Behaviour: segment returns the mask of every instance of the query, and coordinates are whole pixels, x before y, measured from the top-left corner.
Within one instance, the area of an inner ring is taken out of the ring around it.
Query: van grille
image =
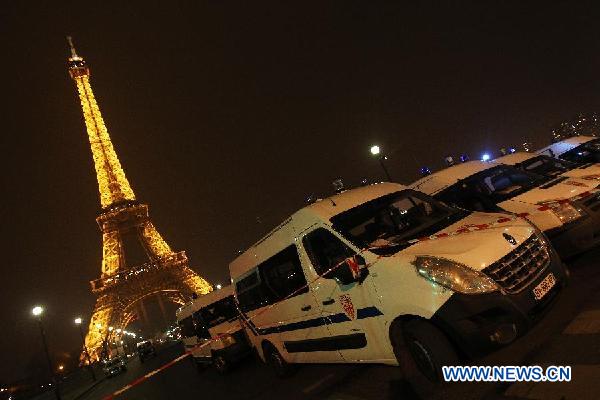
[[[550,257],[547,247],[536,234],[534,234],[511,252],[496,262],[485,268],[483,272],[495,281],[508,293],[518,293],[528,285],[546,266],[549,263]]]

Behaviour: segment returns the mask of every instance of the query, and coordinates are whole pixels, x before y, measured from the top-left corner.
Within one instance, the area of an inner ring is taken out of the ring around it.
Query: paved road
[[[573,380],[569,383],[462,383],[449,385],[439,396],[448,399],[600,399],[600,248],[570,262],[572,277],[570,286],[566,288],[553,308],[528,334],[509,346],[485,358],[473,361],[473,365],[573,365]],[[363,399],[409,399],[415,397],[397,368],[377,365],[301,365],[293,376],[284,380],[276,379],[269,369],[250,358],[224,377],[210,369],[198,372],[188,357],[181,361],[122,394],[118,399],[146,400],[190,398],[255,399],[261,398],[358,400]],[[137,359],[131,360],[127,373],[107,380],[93,389],[84,399],[100,399],[181,354],[180,346],[171,346],[160,351],[158,357],[141,365]]]

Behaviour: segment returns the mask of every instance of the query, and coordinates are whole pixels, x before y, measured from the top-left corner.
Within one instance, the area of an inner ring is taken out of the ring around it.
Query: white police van
[[[200,366],[212,364],[220,374],[227,372],[233,364],[252,352],[240,322],[239,314],[234,301],[232,286],[227,286],[201,296],[177,310],[177,322],[181,329],[182,340],[187,351],[191,351],[194,361]]]
[[[600,162],[600,139],[592,136],[574,136],[554,143],[537,151],[536,153],[546,155],[568,161],[581,165]]]
[[[492,162],[468,161],[463,163],[454,165],[426,176],[409,186],[414,189],[422,191],[440,200],[466,209],[478,211],[506,211],[522,215],[533,223],[547,235],[560,255],[566,258],[591,248],[600,243],[600,193],[595,193],[597,182],[564,177],[555,178],[531,173],[511,166]]]
[[[563,265],[542,234],[527,221],[504,214],[472,212],[448,206],[426,195],[398,184],[380,183],[346,191],[302,208],[230,263],[229,267],[235,294],[249,338],[261,358],[272,366],[278,375],[286,376],[290,363],[381,363],[402,366],[410,380],[439,382],[441,366],[459,364],[459,356],[475,356],[506,344],[525,332],[550,304],[565,282]]]
[[[540,175],[551,177],[561,177],[576,178],[591,181],[600,181],[600,163],[588,163],[578,164],[543,154],[539,154],[524,152],[516,152],[498,158],[493,160],[494,162],[513,166],[520,169]]]

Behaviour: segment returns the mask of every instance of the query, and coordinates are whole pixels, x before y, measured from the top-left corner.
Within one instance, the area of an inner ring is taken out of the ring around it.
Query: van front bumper
[[[589,214],[563,227],[555,228],[545,232],[560,256],[564,259],[575,255],[590,249],[600,244],[600,213],[593,212],[590,210],[586,210]]]
[[[471,358],[488,353],[509,343],[529,330],[534,323],[549,309],[568,280],[568,274],[563,264],[555,252],[551,251],[551,259],[545,269],[526,287],[517,294],[505,294],[497,292],[477,295],[469,295],[456,293],[432,316],[431,321],[444,331],[449,338],[464,355]],[[549,273],[553,274],[557,283],[539,301],[534,298],[533,290]]]

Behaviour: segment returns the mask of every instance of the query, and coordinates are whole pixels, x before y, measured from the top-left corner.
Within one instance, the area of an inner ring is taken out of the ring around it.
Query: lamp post
[[[105,338],[104,338],[102,343],[104,358],[107,358],[108,356],[107,342],[108,336],[108,331]],[[98,323],[95,324],[95,325],[98,330],[98,331],[101,337],[102,335],[102,324]]]
[[[386,166],[385,165],[384,160],[387,160],[387,156],[381,154],[381,150],[379,146],[378,145],[375,145],[371,146],[370,151],[372,155],[377,157],[388,181],[391,182],[391,178],[388,170]]]
[[[93,381],[96,381],[96,377],[93,368],[90,356],[87,347],[85,343],[85,339],[82,328],[82,318],[78,317],[74,319],[74,323],[78,326],[80,335],[83,345],[84,353],[87,359],[90,372],[92,376]]]
[[[55,396],[57,400],[61,400],[61,398],[58,386],[58,382],[52,366],[52,363],[47,344],[45,332],[42,321],[42,315],[44,311],[43,307],[39,306],[34,306],[31,312],[37,320],[41,335],[43,344],[44,350],[48,364],[49,369],[54,387]]]

